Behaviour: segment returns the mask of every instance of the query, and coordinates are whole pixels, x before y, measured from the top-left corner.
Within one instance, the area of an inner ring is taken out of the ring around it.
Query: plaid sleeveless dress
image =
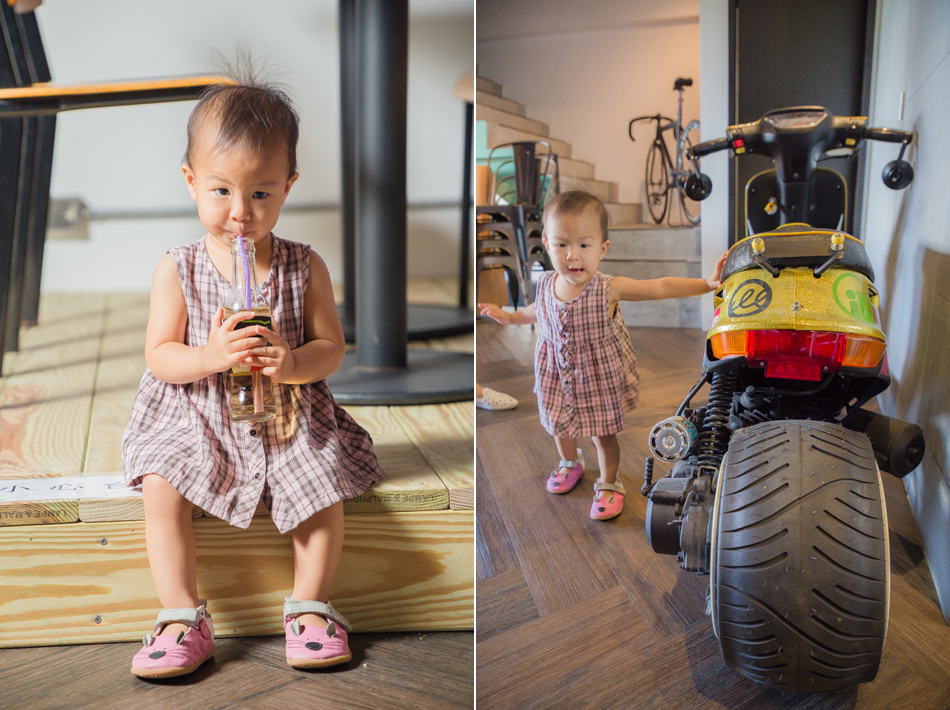
[[[274,384],[278,416],[269,422],[232,422],[228,412],[227,371],[184,385],[165,383],[146,370],[141,380],[123,440],[123,461],[127,485],[139,485],[146,474],[158,473],[190,501],[207,512],[241,528],[248,527],[261,498],[280,532],[287,532],[322,509],[338,501],[357,496],[382,476],[369,434],[336,404],[325,381],[301,385]],[[305,343],[303,300],[308,278],[310,247],[306,245],[273,238],[271,272],[260,288],[271,306],[274,327],[293,349]],[[211,262],[202,238],[197,243],[168,250],[175,262],[188,311],[185,345],[196,346],[206,343],[215,311],[225,300],[232,287]]]
[[[635,407],[638,398],[639,378],[632,343],[618,307],[612,317],[608,312],[608,299],[612,277],[597,271],[580,295],[568,302],[558,300],[554,291],[556,271],[545,271],[538,280],[535,308],[539,330],[535,353],[535,388],[542,427],[552,436],[572,439],[613,434],[624,429],[624,412]]]

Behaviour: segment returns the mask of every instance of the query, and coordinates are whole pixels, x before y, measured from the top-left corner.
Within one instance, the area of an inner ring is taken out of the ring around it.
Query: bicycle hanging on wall
[[[641,121],[656,121],[656,132],[646,158],[646,189],[648,210],[655,223],[661,224],[666,217],[669,225],[673,226],[673,209],[670,205],[670,194],[675,193],[675,199],[680,206],[681,218],[691,225],[698,225],[700,221],[700,205],[690,197],[686,184],[690,176],[699,173],[698,165],[693,165],[694,170],[690,170],[687,152],[699,138],[700,121],[692,121],[684,127],[682,121],[683,90],[694,83],[691,78],[676,78],[673,89],[679,93],[676,120],[659,114],[633,118],[628,125],[629,138],[634,142],[633,125]],[[674,159],[669,150],[665,136],[666,132],[672,132],[675,145]]]

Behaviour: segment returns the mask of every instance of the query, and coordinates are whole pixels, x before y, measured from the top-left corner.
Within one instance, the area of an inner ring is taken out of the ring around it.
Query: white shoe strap
[[[295,618],[303,614],[315,614],[323,616],[336,622],[348,632],[351,628],[349,622],[329,602],[325,603],[317,601],[298,601],[291,598],[293,597],[287,597],[284,604],[283,613],[285,619],[290,619]]]

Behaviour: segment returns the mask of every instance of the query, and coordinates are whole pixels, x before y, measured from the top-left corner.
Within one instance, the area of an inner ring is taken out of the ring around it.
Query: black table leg
[[[357,7],[359,62],[357,161],[357,327],[356,350],[348,352],[341,369],[328,381],[335,397],[340,403],[390,405],[460,401],[473,397],[474,358],[469,354],[407,349],[408,333],[406,291],[407,228],[406,223],[406,142],[408,50],[408,0],[359,0]]]
[[[362,55],[358,17],[361,5],[359,0],[339,0],[339,21],[341,98],[342,188],[341,200],[343,252],[343,297],[338,309],[346,341],[355,343],[357,335],[356,290],[357,272],[355,249],[356,241],[357,135],[360,107],[360,60]],[[410,340],[439,338],[471,332],[474,322],[467,297],[470,269],[464,268],[460,273],[460,290],[464,295],[458,307],[432,304],[407,304],[407,335]],[[463,230],[462,241],[463,258],[467,258],[467,238]],[[470,181],[465,195],[471,193]],[[471,170],[470,161],[466,169]],[[467,155],[471,152],[469,144]]]

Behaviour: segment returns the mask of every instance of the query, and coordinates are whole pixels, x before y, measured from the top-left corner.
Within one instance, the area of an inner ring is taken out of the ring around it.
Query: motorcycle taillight
[[[823,372],[836,371],[840,368],[844,345],[844,334],[787,330],[749,331],[747,356],[751,362],[764,362],[766,377],[817,381],[821,379]]]
[[[876,368],[884,357],[886,345],[883,341],[867,336],[838,333],[785,330],[722,331],[710,339],[714,357],[721,359],[744,355],[752,366],[765,367],[766,376],[779,378],[818,381],[824,373],[838,371],[841,367]]]

